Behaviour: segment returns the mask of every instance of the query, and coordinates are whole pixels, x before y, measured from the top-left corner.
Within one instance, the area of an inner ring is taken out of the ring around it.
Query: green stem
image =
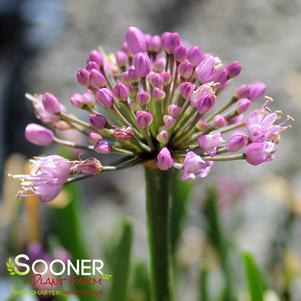
[[[170,213],[171,209],[170,198],[170,192],[172,176],[172,171],[166,171],[164,172],[156,169],[145,168],[146,192],[146,201],[148,236],[150,256],[151,279],[152,293],[152,301],[173,301],[171,272],[170,223]]]

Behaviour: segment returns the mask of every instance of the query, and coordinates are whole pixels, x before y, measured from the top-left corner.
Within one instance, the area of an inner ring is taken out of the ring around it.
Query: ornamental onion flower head
[[[282,133],[289,128],[292,118],[288,117],[281,121],[281,112],[277,111],[273,112],[268,106],[271,100],[268,96],[265,102],[252,109],[264,96],[266,89],[265,83],[256,81],[233,89],[233,95],[227,102],[219,96],[223,89],[228,88],[241,71],[241,64],[235,60],[226,66],[216,54],[202,52],[199,46],[189,48],[182,44],[179,33],[166,32],[159,36],[146,34],[136,27],[129,27],[126,33],[125,40],[115,54],[107,54],[103,51],[91,50],[83,67],[75,74],[78,82],[86,91],[74,91],[70,99],[72,105],[86,113],[82,119],[68,113],[56,97],[48,92],[41,95],[26,95],[32,101],[37,118],[42,122],[50,126],[52,130],[38,125],[31,124],[26,128],[25,135],[30,142],[41,145],[47,145],[54,143],[69,147],[78,148],[83,152],[94,152],[94,156],[82,161],[72,162],[56,155],[33,160],[37,168],[29,175],[15,176],[21,180],[22,188],[20,195],[36,194],[44,201],[49,201],[57,195],[64,183],[77,178],[82,174],[88,176],[141,164],[165,171],[174,167],[183,171],[182,180],[189,180],[199,177],[206,177],[216,161],[244,160],[254,166],[274,159]],[[87,137],[87,144],[82,145],[56,137],[56,129],[74,129]],[[96,158],[112,152],[122,157],[108,166],[104,165]]]

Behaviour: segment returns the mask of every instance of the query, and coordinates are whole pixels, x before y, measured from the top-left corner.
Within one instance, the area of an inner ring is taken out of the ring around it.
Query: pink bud
[[[237,130],[239,131],[235,131],[227,141],[226,145],[226,149],[230,152],[234,152],[238,151],[244,147],[248,144],[248,137],[243,131]]]
[[[96,70],[100,70],[99,65],[96,63],[91,61],[89,62],[88,62],[86,66],[86,70],[88,70],[90,72],[95,69]]]
[[[136,118],[137,126],[140,128],[145,128],[150,125],[153,121],[153,117],[151,113],[146,111],[137,111],[136,114]]]
[[[100,52],[96,50],[93,50],[88,54],[87,63],[92,61],[93,62],[94,62],[100,66],[103,66],[104,63],[103,58]]]
[[[156,137],[156,138],[160,143],[165,144],[167,143],[168,139],[168,134],[167,130],[163,129],[164,130],[160,131]]]
[[[91,157],[74,165],[73,170],[74,172],[79,173],[90,176],[94,176],[100,173],[102,169],[102,167],[101,162],[97,159],[93,157]]]
[[[131,56],[131,51],[127,43],[128,42],[123,42],[121,47],[120,50],[124,52],[129,56]]]
[[[265,142],[261,143],[252,143],[247,146],[246,147],[244,153],[246,155],[246,159],[248,163],[252,165],[256,165],[269,161],[273,160],[275,156],[275,151],[276,153],[277,149],[274,143],[270,142]]]
[[[117,65],[120,67],[122,67],[126,66],[127,62],[128,62],[128,58],[127,54],[123,51],[117,51],[115,55]]]
[[[179,116],[181,112],[181,107],[175,104],[172,104],[168,106],[168,112],[171,116],[175,118],[179,117]]]
[[[100,88],[105,86],[106,84],[106,80],[105,78],[100,71],[93,69],[90,73],[89,81],[90,85],[94,88]]]
[[[174,162],[168,149],[169,148],[163,147],[165,148],[162,148],[157,157],[157,165],[159,169],[165,171],[171,168],[172,168]]]
[[[83,86],[84,86],[88,87],[89,85],[89,80],[90,72],[87,70],[83,68],[81,68],[77,71],[77,75],[76,75],[78,83]]]
[[[148,75],[148,79],[151,85],[154,87],[162,88],[163,83],[163,79],[161,75],[157,73],[153,72],[152,72]]]
[[[73,106],[77,108],[82,108],[85,104],[84,100],[82,95],[78,93],[73,93],[70,98],[70,101]]]
[[[236,94],[238,98],[247,98],[253,101],[257,100],[258,99],[264,95],[266,89],[266,85],[264,83],[260,82],[252,82],[254,83],[247,84],[241,86],[236,90]]]
[[[97,142],[94,148],[94,150],[95,152],[103,154],[107,154],[111,152],[111,147],[107,140],[102,139],[98,141]]]
[[[97,103],[101,104],[106,107],[112,107],[114,102],[113,94],[110,90],[106,88],[102,88],[102,89],[97,90],[96,95],[96,99]]]
[[[156,53],[160,51],[161,49],[161,40],[160,36],[156,35],[152,36],[151,36],[148,43],[148,49],[150,52],[154,52]]]
[[[177,62],[181,62],[185,60],[187,54],[187,50],[185,46],[181,45],[177,46],[174,50],[174,57]]]
[[[239,61],[234,61],[229,64],[228,64],[226,68],[228,75],[229,78],[234,78],[238,76],[240,74],[241,70],[241,65]]]
[[[194,107],[196,107],[200,114],[204,114],[211,110],[214,107],[215,103],[216,97],[213,91],[209,86],[203,85],[197,89],[197,90],[192,93],[191,98],[191,102]]]
[[[153,70],[156,72],[162,72],[164,69],[164,63],[163,59],[158,57],[153,64]]]
[[[203,59],[203,55],[199,47],[198,46],[194,46],[196,47],[193,47],[188,50],[187,57],[189,61],[192,65],[194,67],[198,66],[202,60]]]
[[[148,103],[150,99],[150,95],[147,91],[141,90],[139,90],[136,96],[136,100],[139,105],[143,106]]]
[[[175,33],[166,32],[162,35],[161,39],[164,50],[169,54],[173,53],[176,47],[180,45],[180,38],[179,34],[175,32]]]
[[[132,128],[130,127],[124,127],[122,128],[115,128],[110,130],[110,134],[115,138],[120,140],[124,140],[124,141],[133,139],[134,135],[134,132]]]
[[[135,27],[129,27],[126,34],[126,41],[128,46],[130,50],[133,54],[136,54],[140,52],[146,52],[146,42],[145,37],[142,31],[139,29]]]
[[[53,94],[46,92],[43,96],[42,101],[44,109],[49,113],[53,114],[58,113],[61,111],[61,105],[58,99]]]
[[[25,136],[28,141],[34,144],[42,146],[46,146],[51,144],[54,140],[54,136],[52,131],[44,127],[37,124],[31,123],[32,124],[28,124],[25,130]]]
[[[135,53],[133,60],[133,64],[137,73],[138,76],[141,77],[146,77],[146,75],[150,72],[151,68],[151,61],[148,55],[144,53],[137,53],[136,55]]]
[[[101,140],[102,138],[103,137],[99,134],[94,132],[90,132],[88,136],[90,143],[94,144],[93,145],[97,143],[97,141]]]
[[[184,60],[178,67],[178,73],[181,77],[185,79],[189,79],[192,75],[193,71],[193,67],[191,63],[187,60]]]
[[[160,101],[165,98],[166,94],[165,91],[157,87],[156,86],[153,90],[153,96],[155,100]]]
[[[244,98],[240,99],[237,103],[237,109],[239,113],[243,113],[247,111],[250,107],[252,105],[252,101],[247,98]]]
[[[168,129],[169,129],[175,125],[176,121],[176,119],[169,115],[164,115],[163,118],[164,124],[167,130]]]
[[[200,132],[205,132],[208,128],[208,122],[204,119],[200,119],[197,124],[196,127]]]
[[[227,125],[228,122],[227,121],[224,116],[220,115],[216,115],[213,120],[213,124],[215,128],[221,128]]]
[[[107,124],[107,120],[106,117],[100,114],[90,114],[89,117],[90,122],[93,127],[99,130],[101,130],[105,128]]]
[[[161,72],[160,74],[163,80],[163,86],[164,86],[168,85],[171,81],[171,76],[169,72],[165,71]]]
[[[93,92],[90,90],[88,90],[82,94],[83,99],[85,104],[88,105],[94,105],[95,99]]]
[[[123,84],[121,83],[117,83],[119,84],[116,84],[113,90],[113,92],[116,98],[117,98],[122,101],[127,101],[128,99],[128,91],[127,87]]]
[[[183,98],[188,99],[190,98],[195,88],[195,85],[193,83],[189,82],[184,82],[179,85],[180,93],[180,94]]]

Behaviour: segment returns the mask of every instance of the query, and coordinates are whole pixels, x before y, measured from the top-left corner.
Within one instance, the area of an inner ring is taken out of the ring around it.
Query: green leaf
[[[127,301],[128,286],[129,276],[130,271],[131,257],[133,238],[133,224],[128,220],[124,220],[122,228],[122,234],[120,239],[116,247],[115,252],[116,258],[115,256],[115,261],[113,265],[113,277],[108,299],[110,301]]]
[[[252,301],[263,301],[264,293],[265,292],[267,288],[266,283],[262,275],[261,271],[254,258],[250,253],[246,252],[242,254],[242,257],[244,264],[246,276],[247,281],[250,295]]]
[[[14,276],[12,275],[16,275],[15,269],[15,265],[14,262],[13,262],[11,257],[9,257],[6,263],[7,270],[9,274],[9,275]]]
[[[211,244],[216,251],[219,258],[224,277],[225,285],[223,296],[223,300],[228,301],[235,300],[233,285],[234,282],[232,269],[230,263],[228,251],[228,243],[225,237],[224,238],[223,228],[221,224],[221,220],[219,212],[218,203],[218,198],[217,193],[214,187],[210,186],[207,190],[207,193],[205,203],[205,208],[204,212],[207,219],[207,236]]]
[[[209,272],[207,268],[202,268],[200,273],[199,284],[199,301],[209,301],[208,283]]]
[[[134,269],[133,276],[133,281],[132,290],[136,292],[138,291],[139,293],[139,301],[150,301],[151,299],[151,294],[150,279],[149,274],[146,263],[142,261],[136,264]]]

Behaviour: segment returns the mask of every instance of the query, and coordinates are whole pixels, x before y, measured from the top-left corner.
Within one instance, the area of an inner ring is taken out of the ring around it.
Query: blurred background
[[[248,287],[265,287],[265,301],[284,300],[300,301],[301,289],[301,136],[300,132],[301,90],[301,0],[227,0],[160,0],[113,0],[109,1],[91,0],[0,0],[0,154],[1,176],[0,211],[0,300],[38,300],[33,297],[10,297],[14,286],[25,287],[31,283],[14,283],[5,270],[6,259],[25,250],[53,254],[66,251],[71,257],[82,258],[86,256],[104,259],[108,273],[114,271],[116,263],[113,255],[122,251],[125,243],[127,252],[121,256],[132,258],[127,277],[126,300],[111,296],[115,283],[105,283],[103,299],[141,301],[148,300],[147,257],[144,199],[143,169],[139,167],[113,174],[105,174],[84,182],[79,186],[69,186],[54,203],[48,205],[40,204],[32,197],[22,203],[14,199],[18,185],[7,177],[7,173],[21,173],[26,167],[26,158],[53,150],[37,148],[25,141],[23,133],[27,123],[35,120],[31,105],[24,97],[25,93],[52,91],[68,106],[70,94],[80,90],[75,79],[76,70],[82,65],[89,50],[101,45],[105,49],[112,52],[118,49],[127,28],[132,25],[139,27],[146,33],[159,34],[165,31],[178,31],[184,40],[201,46],[204,51],[214,51],[225,63],[238,59],[243,65],[243,72],[222,97],[227,98],[242,83],[258,80],[265,82],[268,87],[267,94],[274,99],[273,107],[293,116],[296,120],[292,129],[284,133],[276,161],[255,168],[241,162],[219,164],[208,178],[191,185],[179,185],[181,199],[174,237],[174,254],[176,262],[178,300],[219,300],[223,290],[233,290],[239,300],[255,300]],[[246,271],[255,272],[254,278],[264,281],[254,284]],[[127,237],[134,229],[134,239]]]

